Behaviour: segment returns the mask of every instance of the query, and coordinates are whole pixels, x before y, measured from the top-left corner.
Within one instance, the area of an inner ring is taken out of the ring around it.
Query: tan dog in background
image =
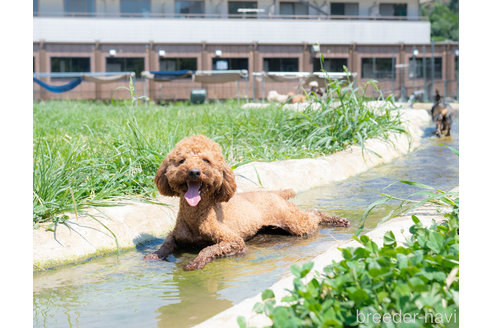
[[[287,95],[289,100],[288,101],[288,102],[293,104],[297,103],[301,103],[306,101],[306,96],[302,95],[297,95],[292,92],[289,92]]]

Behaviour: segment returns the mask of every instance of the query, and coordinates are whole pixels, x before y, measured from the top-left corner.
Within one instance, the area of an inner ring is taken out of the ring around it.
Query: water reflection
[[[158,327],[168,327],[191,326],[199,323],[209,317],[210,310],[222,311],[230,307],[233,303],[229,300],[220,297],[218,291],[224,288],[224,280],[217,277],[216,273],[206,272],[182,272],[177,274],[173,275],[173,281],[175,284],[179,298],[177,302],[170,304],[161,304],[156,310],[156,319]]]

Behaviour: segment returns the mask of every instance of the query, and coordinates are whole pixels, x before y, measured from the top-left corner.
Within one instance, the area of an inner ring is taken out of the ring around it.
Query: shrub
[[[316,273],[313,278],[306,283],[302,280],[311,270],[313,263],[307,263],[300,267],[293,265],[291,271],[295,277],[290,295],[283,298],[281,304],[276,304],[272,290],[267,290],[262,293],[263,302],[257,303],[254,308],[257,313],[264,313],[272,319],[274,327],[345,327],[350,326],[371,327],[375,326],[390,327],[400,326],[409,327],[441,327],[458,326],[459,294],[459,203],[457,199],[450,214],[445,215],[448,220],[440,224],[435,223],[429,229],[423,226],[417,217],[411,216],[415,224],[410,229],[411,236],[406,242],[406,247],[397,245],[393,232],[387,232],[384,237],[384,244],[381,248],[367,236],[353,237],[363,246],[355,248],[341,248],[344,260],[324,267],[322,274]],[[245,327],[245,320],[241,317],[237,319],[241,327]]]

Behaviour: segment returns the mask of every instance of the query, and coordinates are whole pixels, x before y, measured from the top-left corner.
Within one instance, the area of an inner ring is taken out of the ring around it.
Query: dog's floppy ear
[[[154,181],[160,193],[165,196],[178,196],[178,194],[173,191],[170,186],[168,182],[168,180],[165,174],[166,174],[167,168],[169,164],[169,162],[167,158],[161,163],[161,164],[157,171],[155,178],[154,176]]]
[[[225,166],[223,172],[223,180],[222,184],[219,188],[215,193],[217,203],[218,202],[226,202],[233,196],[236,191],[236,185],[233,171],[229,168],[230,167]]]

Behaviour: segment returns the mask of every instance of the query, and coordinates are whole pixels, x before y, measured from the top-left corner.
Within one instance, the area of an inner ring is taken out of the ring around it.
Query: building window
[[[39,0],[33,0],[33,16],[38,16],[39,14]]]
[[[331,15],[340,16],[358,16],[359,14],[359,4],[357,3],[348,3],[336,2],[332,2],[330,5],[330,11]]]
[[[90,57],[51,57],[51,72],[90,72]]]
[[[386,4],[380,4],[379,8],[379,12],[381,16],[407,16],[407,4],[390,4],[384,3]]]
[[[120,0],[120,12],[122,17],[150,17],[150,0]]]
[[[134,57],[136,58],[129,57],[125,58],[119,57],[118,58],[112,57],[106,57],[106,72],[135,72],[137,78],[141,78],[141,73],[144,69],[144,57]]]
[[[344,66],[348,67],[348,59],[346,58],[324,58],[323,65],[323,69],[327,72],[344,72]],[[320,72],[321,70],[321,65],[320,58],[313,58],[313,72]]]
[[[228,13],[230,18],[240,18],[244,16],[250,18],[256,18],[257,14],[256,12],[242,12],[241,9],[257,9],[259,4],[255,1],[229,1],[228,4]]]
[[[264,58],[263,63],[263,70],[266,72],[299,72],[299,58]]]
[[[161,71],[187,70],[197,70],[197,58],[160,58],[159,62]]]
[[[306,4],[299,2],[280,2],[280,15],[291,16],[307,16],[309,15],[308,11],[308,7]],[[302,18],[306,18],[308,17],[304,17]]]
[[[263,70],[266,72],[299,72],[299,58],[263,58]]]
[[[248,70],[248,58],[213,58],[212,61],[212,69],[215,70]]]
[[[408,77],[411,79],[420,79],[424,77],[424,58],[415,58],[415,62],[412,56],[409,59],[409,64]],[[442,57],[434,57],[434,79],[442,79]],[[425,70],[427,79],[432,79],[432,57],[425,57]]]
[[[94,16],[95,6],[95,1],[93,0],[64,0],[64,8],[65,16]]]
[[[395,68],[394,69],[395,62],[393,58],[362,58],[362,78],[383,79],[389,79],[394,78],[394,74]]]
[[[204,14],[205,12],[205,2],[203,1],[182,1],[178,0],[176,1],[175,2],[175,10],[176,14],[182,14],[182,17],[183,16],[193,15],[189,17],[201,17],[203,16],[198,14]]]

